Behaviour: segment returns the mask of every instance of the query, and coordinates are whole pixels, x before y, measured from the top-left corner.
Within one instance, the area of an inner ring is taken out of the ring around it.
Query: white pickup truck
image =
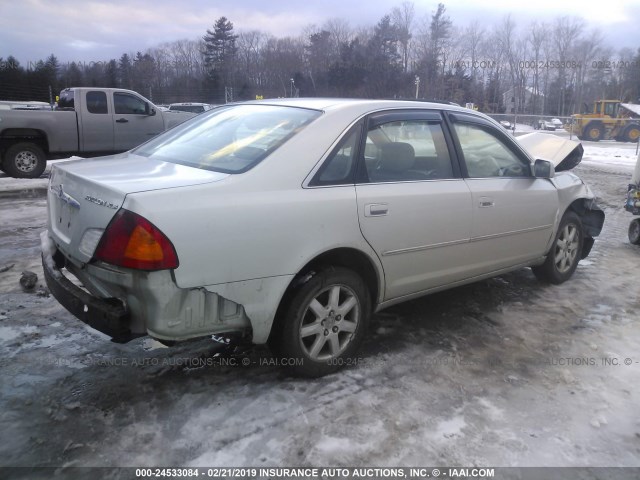
[[[10,176],[18,178],[37,178],[45,171],[47,159],[64,157],[73,155],[90,156],[101,155],[126,151],[150,139],[156,135],[194,116],[191,112],[163,112],[147,99],[133,91],[108,88],[68,88],[61,91],[57,111],[32,111],[0,110],[0,169]]]

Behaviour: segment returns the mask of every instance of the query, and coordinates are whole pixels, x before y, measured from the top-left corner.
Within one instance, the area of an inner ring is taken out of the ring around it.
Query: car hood
[[[556,171],[562,171],[569,170],[577,166],[581,162],[584,150],[580,142],[562,138],[557,136],[543,133],[535,132],[516,137],[517,142],[536,159],[540,159],[547,160],[553,163]]]
[[[48,227],[49,233],[55,243],[66,255],[80,263],[88,263],[102,233],[129,194],[148,191],[183,187],[221,181],[229,176],[228,174],[199,169],[151,159],[130,153],[125,153],[113,156],[60,163],[53,166],[47,194],[48,202]]]

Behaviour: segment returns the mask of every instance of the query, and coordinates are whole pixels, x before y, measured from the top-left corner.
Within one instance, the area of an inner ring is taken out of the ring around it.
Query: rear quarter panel
[[[305,178],[350,124],[353,118],[327,115],[320,118],[286,143],[270,156],[247,172],[234,175],[214,184],[145,192],[128,195],[124,206],[146,217],[165,233],[175,245],[181,263],[175,274],[177,284],[184,288],[221,284],[275,276],[295,274],[316,255],[336,247],[358,248],[377,259],[360,233],[354,185],[319,188],[302,188]]]

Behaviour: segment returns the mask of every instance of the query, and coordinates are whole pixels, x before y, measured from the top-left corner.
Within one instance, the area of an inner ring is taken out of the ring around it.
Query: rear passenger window
[[[409,120],[407,121],[396,121],[377,125],[368,131],[365,148],[365,168],[369,181],[374,183],[381,182],[414,181],[453,178],[453,172],[448,150],[440,123],[426,120]]]
[[[356,127],[348,134],[342,140],[338,146],[332,153],[322,166],[314,179],[310,184],[313,186],[328,185],[336,185],[354,183],[353,178],[353,168],[356,159],[358,142],[360,135],[361,127]]]
[[[461,146],[462,151],[469,178],[508,177],[531,177],[531,168],[529,162],[522,159],[500,139],[487,129],[476,125],[461,123],[455,123],[455,131]]]
[[[86,95],[86,103],[88,112],[94,114],[106,114],[108,113],[106,92],[98,91],[89,91]]]

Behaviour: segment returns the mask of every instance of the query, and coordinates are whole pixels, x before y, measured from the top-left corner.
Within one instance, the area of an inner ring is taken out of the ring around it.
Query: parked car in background
[[[47,159],[66,157],[74,155],[89,156],[126,151],[150,139],[156,135],[194,116],[188,113],[176,113],[168,114],[159,110],[147,99],[135,92],[121,89],[84,87],[64,89],[60,94],[57,111],[34,111],[0,110],[0,169],[11,176],[21,178],[37,178],[44,172]]]
[[[205,103],[195,103],[189,102],[191,103],[174,103],[169,105],[169,111],[178,111],[194,113],[198,114],[209,110],[213,108],[213,106],[209,104]]]
[[[556,161],[562,160],[548,148],[548,135],[528,136],[531,148],[526,152],[499,124],[484,115],[456,106],[404,101],[319,99],[281,99],[223,106],[196,117],[129,152],[96,160],[53,165],[48,194],[48,227],[41,237],[45,278],[54,297],[82,321],[122,343],[144,334],[168,343],[215,334],[237,334],[257,344],[268,343],[276,355],[287,359],[294,373],[316,377],[337,370],[352,358],[364,338],[372,312],[421,296],[529,266],[540,280],[559,284],[571,278],[580,259],[587,257],[605,219],[588,187],[570,171],[555,173],[552,162],[532,156],[539,141]],[[74,276],[84,289],[67,279]]]
[[[551,122],[554,126],[556,130],[559,129],[564,129],[564,125],[562,121],[560,119],[556,118],[552,118],[551,121]]]
[[[548,119],[539,119],[536,128],[539,129],[553,131],[557,130],[556,129],[556,125],[552,120]]]
[[[502,127],[506,129],[510,129],[512,128],[512,124],[508,121],[504,120],[501,120],[499,123]]]

